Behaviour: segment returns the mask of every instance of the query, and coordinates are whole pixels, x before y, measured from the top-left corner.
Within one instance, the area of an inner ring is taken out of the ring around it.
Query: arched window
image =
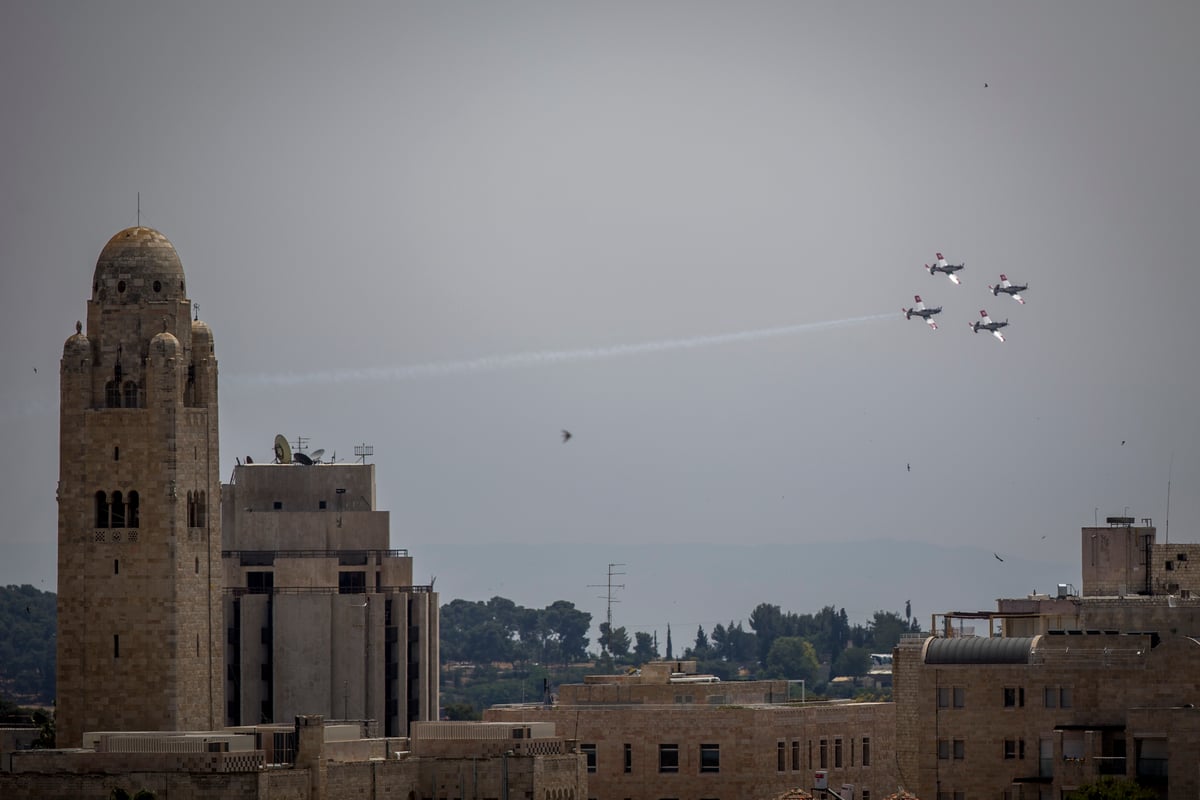
[[[105,406],[108,408],[118,408],[121,406],[120,385],[118,381],[113,380],[106,383],[105,396]]]
[[[128,495],[128,506],[127,523],[128,527],[133,528],[139,527],[140,516],[139,513],[139,495],[137,491],[130,491]]]
[[[126,381],[123,386],[124,402],[124,407],[129,408],[136,408],[140,407],[140,401],[138,385],[135,381]]]
[[[192,491],[188,491],[186,496],[187,508],[187,523],[188,527],[196,527],[196,502]]]
[[[125,527],[125,508],[123,498],[121,492],[117,491],[112,493],[111,509],[110,507],[111,517],[111,527],[116,528],[121,528]]]
[[[109,528],[109,508],[106,493],[102,491],[98,491],[95,496],[95,528]]]
[[[196,523],[197,527],[204,527],[206,524],[206,491],[201,491],[197,493]]]

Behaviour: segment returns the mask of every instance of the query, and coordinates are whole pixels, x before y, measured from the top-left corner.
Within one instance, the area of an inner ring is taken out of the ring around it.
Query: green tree
[[[779,606],[765,603],[761,603],[752,611],[748,621],[750,626],[755,632],[757,648],[757,655],[759,663],[766,666],[769,654],[776,638],[784,634],[784,619]]]
[[[1111,777],[1103,777],[1093,783],[1082,786],[1066,795],[1067,800],[1155,800],[1159,796],[1153,790],[1143,787],[1133,781]]]
[[[685,652],[685,656],[694,658],[698,660],[703,660],[711,657],[711,648],[708,637],[701,624],[698,627],[694,646]]]
[[[800,637],[783,636],[775,639],[767,656],[766,671],[768,677],[784,679],[803,680],[811,684],[818,675],[819,665],[815,649],[810,642]]]
[[[859,677],[867,674],[871,667],[870,651],[861,647],[848,647],[833,661],[830,673],[834,676],[842,676]]]
[[[671,661],[674,657],[670,625],[667,625],[666,644],[666,659]]]
[[[481,714],[474,709],[469,703],[460,703],[451,703],[444,706],[443,711],[447,720],[457,721],[460,720],[477,720],[481,719]]]
[[[598,642],[604,650],[617,659],[623,659],[629,657],[630,647],[630,638],[624,627],[609,628],[609,623],[600,623],[600,634]]]
[[[909,631],[909,624],[898,613],[881,611],[874,612],[873,621],[869,623],[871,634],[870,646],[874,648],[874,652],[889,651],[898,644],[902,634]]]
[[[633,654],[637,663],[645,663],[657,659],[659,654],[654,638],[650,633],[638,631],[634,633],[636,641]]]

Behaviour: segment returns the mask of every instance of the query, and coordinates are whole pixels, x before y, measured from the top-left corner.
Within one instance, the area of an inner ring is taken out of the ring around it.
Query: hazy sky
[[[111,235],[141,219],[174,242],[220,360],[221,473],[227,481],[236,456],[267,460],[276,432],[352,460],[354,444],[374,445],[380,506],[392,512],[392,546],[408,548],[447,599],[504,593],[530,605],[566,598],[599,615],[606,562],[626,562],[625,619],[655,625],[666,616],[646,589],[713,603],[713,584],[803,611],[814,605],[797,587],[829,566],[794,557],[794,585],[767,585],[751,565],[688,585],[688,561],[713,543],[795,546],[885,540],[980,549],[980,596],[947,596],[943,607],[991,605],[999,553],[1078,569],[1079,527],[1111,513],[1153,518],[1162,531],[1171,479],[1170,539],[1195,541],[1200,511],[1200,218],[1200,5],[1193,2],[829,3],[66,3],[0,2],[0,257],[5,285],[0,316],[0,442],[3,452],[0,582],[55,587],[58,367],[64,341],[85,313],[96,257]],[[477,578],[492,565],[439,559],[449,546],[580,544],[587,563],[522,546],[523,588]],[[899,314],[916,293],[945,309],[936,332]],[[891,549],[864,544],[854,569],[888,582]],[[922,269],[938,250],[967,265],[959,287]],[[1005,344],[966,328],[982,308],[1010,323]],[[1029,286],[1026,306],[986,291],[1002,272]],[[643,546],[679,545],[672,564],[636,563]],[[537,574],[582,576],[549,594]],[[1035,588],[1016,573],[1011,594]]]

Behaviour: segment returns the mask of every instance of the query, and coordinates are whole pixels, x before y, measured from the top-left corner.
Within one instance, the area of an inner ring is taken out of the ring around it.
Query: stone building
[[[485,712],[485,720],[509,722],[553,722],[560,736],[577,741],[588,762],[588,796],[597,800],[710,800],[767,800],[793,788],[812,789],[816,770],[825,771],[828,785],[841,795],[845,786],[860,800],[879,800],[895,789],[894,751],[895,711],[892,703],[802,703],[790,698],[788,681],[718,681],[711,676],[696,674],[693,660],[647,663],[635,675],[589,676],[585,683],[560,686],[557,702],[551,706],[527,705],[493,707]]]
[[[60,475],[58,488],[57,735],[59,746],[78,746],[85,730],[124,728],[150,730],[213,728],[222,722],[223,677],[218,453],[217,366],[211,329],[192,315],[182,264],[174,247],[161,233],[143,226],[119,231],[102,249],[95,267],[85,330],[81,322],[65,343],[61,362]]]
[[[383,736],[406,736],[411,722],[437,719],[439,706],[439,599],[432,586],[413,583],[413,560],[405,550],[389,549],[389,513],[376,507],[375,464],[301,463],[288,458],[286,463],[237,465],[230,483],[222,487],[226,693],[226,725],[287,721],[299,715],[320,714],[328,718],[376,720]]]

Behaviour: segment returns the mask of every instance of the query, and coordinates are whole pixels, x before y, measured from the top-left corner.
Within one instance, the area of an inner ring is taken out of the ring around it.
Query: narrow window
[[[777,741],[777,771],[781,772],[785,770],[785,743],[782,741]]]
[[[799,741],[794,739],[791,743],[791,767],[792,771],[800,771],[800,754]]]
[[[871,765],[870,762],[870,737],[864,736],[862,740],[862,766],[866,767]]]
[[[938,708],[948,708],[950,705],[950,689],[946,687],[939,687],[936,691]]]
[[[677,773],[679,766],[678,744],[659,744],[659,773]]]
[[[593,742],[592,744],[580,744],[580,751],[586,756],[587,772],[595,774],[597,770],[597,759],[596,746]]]
[[[1069,687],[1062,687],[1059,692],[1059,706],[1062,708],[1072,708],[1072,689]]]
[[[105,406],[108,408],[119,408],[121,399],[120,394],[120,385],[115,379],[106,383],[105,392]]]
[[[133,381],[126,381],[123,386],[124,402],[124,407],[129,408],[136,408],[140,406],[139,401],[139,397],[138,384]]]
[[[1008,760],[1016,759],[1017,755],[1017,747],[1016,740],[1009,739],[1004,741],[1003,759]]]
[[[953,704],[955,708],[961,708],[965,707],[965,688],[959,687],[955,687],[953,690]]]
[[[954,760],[963,760],[965,757],[965,744],[964,740],[954,740],[953,742]]]
[[[624,773],[628,774],[632,772],[632,744],[628,743],[624,743],[624,756],[623,767]]]
[[[719,744],[700,744],[700,773],[720,773],[720,757]]]
[[[119,636],[118,634],[113,634],[113,648],[114,658],[120,658]]]
[[[939,739],[937,742],[937,752],[939,760],[946,760],[950,758],[950,744],[949,740],[943,739]]]
[[[1005,687],[1003,690],[1003,703],[1004,707],[1009,708],[1016,706],[1016,689],[1013,687]]]
[[[188,527],[196,527],[196,503],[195,498],[192,492],[188,491],[186,495],[187,515],[187,523]]]
[[[128,513],[127,526],[131,528],[138,528],[140,521],[140,499],[137,491],[130,491],[128,497]]]
[[[840,768],[843,766],[843,740],[838,736],[834,741],[834,768]]]
[[[206,505],[207,501],[206,491],[202,490],[198,493],[196,516],[198,527],[204,527],[207,523],[206,513],[207,509]]]
[[[95,528],[109,528],[109,507],[106,492],[100,491],[95,494]]]
[[[114,559],[114,575],[119,575],[119,561],[118,559]]]
[[[119,446],[114,446],[113,451],[113,461],[119,461],[120,453]]]
[[[823,738],[819,740],[819,765],[821,769],[828,768],[828,740]]]
[[[198,557],[199,556],[195,557],[195,574],[199,575],[199,561]]]
[[[1054,687],[1046,687],[1044,690],[1044,708],[1055,708],[1057,705],[1057,689]]]
[[[125,527],[125,510],[124,501],[121,492],[113,492],[110,513],[110,523],[112,528],[121,528]]]
[[[199,636],[200,635],[196,634],[195,639],[195,652],[197,657],[201,656],[200,655],[200,641]]]

